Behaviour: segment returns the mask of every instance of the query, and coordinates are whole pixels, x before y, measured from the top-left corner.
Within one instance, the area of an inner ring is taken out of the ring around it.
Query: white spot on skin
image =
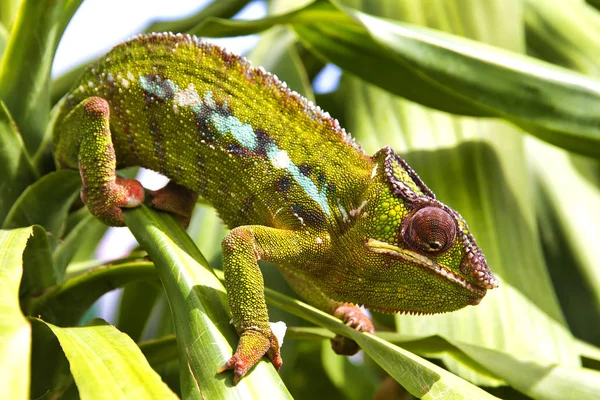
[[[89,87],[93,87],[94,85],[95,84],[91,81],[88,81],[88,85]]]
[[[274,156],[270,158],[272,164],[275,168],[286,169],[289,167],[291,161],[286,151],[282,150],[278,150],[280,151],[274,155]]]
[[[191,82],[186,89],[180,90],[175,93],[174,100],[175,104],[182,107],[188,106],[201,105],[201,100],[193,84]]]
[[[135,79],[134,75],[130,72],[127,72],[127,77],[130,81],[134,81]]]
[[[121,81],[122,86],[126,88],[130,87],[129,86],[129,81],[123,78]]]
[[[319,237],[316,238],[316,243],[318,244],[322,244],[323,242],[323,240]]]
[[[364,200],[357,209],[350,210],[350,215],[353,217],[355,217],[360,213],[367,203],[367,200]]]

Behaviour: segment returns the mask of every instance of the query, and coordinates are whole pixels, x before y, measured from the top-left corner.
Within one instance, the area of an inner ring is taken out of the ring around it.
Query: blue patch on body
[[[193,101],[186,105],[199,118],[207,119],[211,121],[218,134],[225,137],[229,132],[243,149],[250,151],[258,150],[264,152],[275,168],[285,169],[310,198],[320,206],[327,216],[331,218],[331,212],[327,200],[327,184],[322,180],[322,187],[320,191],[313,181],[305,175],[307,169],[296,166],[287,156],[287,152],[280,150],[274,142],[258,136],[250,124],[244,123],[236,117],[220,111],[219,107],[212,96],[212,91],[208,89],[202,99],[194,92]],[[149,95],[164,101],[174,98],[181,90],[171,79],[162,79],[157,75],[151,76],[139,76],[140,87]]]

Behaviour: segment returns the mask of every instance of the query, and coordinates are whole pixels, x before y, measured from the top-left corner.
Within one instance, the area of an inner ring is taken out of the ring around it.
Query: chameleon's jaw
[[[448,280],[468,290],[478,297],[470,304],[477,305],[486,293],[486,289],[478,286],[464,279],[445,267],[422,255],[372,238],[369,238],[366,243],[367,248],[376,253],[386,255],[413,264],[431,271]]]

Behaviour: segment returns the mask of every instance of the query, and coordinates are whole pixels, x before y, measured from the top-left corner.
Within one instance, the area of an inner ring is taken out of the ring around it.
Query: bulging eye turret
[[[413,215],[409,217],[402,229],[402,234],[406,242],[411,246],[424,253],[433,254],[437,254],[445,251],[450,248],[454,241],[456,236],[456,225],[454,220],[449,213],[438,207],[429,206],[417,210]]]

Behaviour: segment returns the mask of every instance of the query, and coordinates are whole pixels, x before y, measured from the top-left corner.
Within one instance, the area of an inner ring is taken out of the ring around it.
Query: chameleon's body
[[[81,195],[92,213],[111,225],[123,225],[120,207],[134,207],[143,201],[143,191],[138,182],[115,177],[115,167],[138,165],[160,172],[176,182],[153,194],[153,205],[187,218],[198,194],[213,205],[232,230],[223,241],[224,267],[234,324],[241,337],[237,351],[224,368],[234,369],[237,379],[267,353],[277,367],[281,364],[277,343],[271,332],[263,292],[263,281],[256,259],[264,259],[278,264],[291,284],[307,300],[361,330],[372,331],[372,324],[353,304],[393,312],[432,313],[452,311],[479,302],[487,290],[498,285],[460,215],[438,201],[420,179],[390,148],[383,148],[373,157],[365,155],[334,119],[288,89],[273,76],[248,64],[245,60],[188,36],[160,34],[138,37],[113,49],[86,73],[64,100],[53,131],[57,166],[80,169],[84,184]],[[349,342],[337,342],[339,352],[351,352]]]

